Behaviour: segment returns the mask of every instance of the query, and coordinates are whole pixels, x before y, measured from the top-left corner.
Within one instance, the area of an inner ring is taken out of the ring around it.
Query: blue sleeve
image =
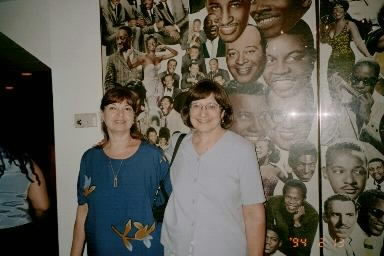
[[[80,169],[77,182],[77,200],[79,205],[83,205],[83,204],[87,203],[87,195],[89,195],[89,192],[91,188],[91,178],[87,172],[87,158],[88,152],[87,152],[83,154],[80,165]]]

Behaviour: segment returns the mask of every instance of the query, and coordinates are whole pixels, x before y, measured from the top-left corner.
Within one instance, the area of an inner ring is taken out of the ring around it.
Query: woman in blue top
[[[161,227],[156,224],[151,209],[154,195],[161,180],[165,180],[165,188],[170,192],[170,183],[168,175],[168,163],[160,149],[141,140],[142,137],[136,125],[136,117],[140,106],[137,94],[127,88],[114,88],[107,91],[101,102],[101,111],[102,127],[104,134],[104,140],[98,145],[86,151],[82,157],[78,182],[78,206],[71,251],[71,256],[82,255],[84,244],[87,243],[88,255],[163,255],[163,249],[159,241]]]

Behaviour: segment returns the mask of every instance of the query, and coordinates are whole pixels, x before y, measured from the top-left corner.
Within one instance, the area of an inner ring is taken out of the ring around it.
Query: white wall
[[[76,208],[76,182],[80,159],[83,152],[98,141],[101,137],[100,128],[74,128],[73,114],[80,113],[97,112],[102,93],[101,74],[99,15],[98,0],[18,0],[13,1],[0,3],[0,31],[9,37],[47,65],[52,68],[53,91],[57,178],[59,237],[60,255],[69,255],[70,246],[72,237],[72,230]]]

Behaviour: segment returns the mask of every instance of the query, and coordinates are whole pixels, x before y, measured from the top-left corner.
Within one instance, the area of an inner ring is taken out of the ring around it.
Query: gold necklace
[[[120,171],[124,161],[124,160],[125,159],[121,160],[120,165],[116,173],[115,173],[114,169],[112,165],[111,159],[109,157],[109,161],[110,167],[112,171],[114,177],[113,180],[113,187],[116,188],[118,187],[118,175]]]

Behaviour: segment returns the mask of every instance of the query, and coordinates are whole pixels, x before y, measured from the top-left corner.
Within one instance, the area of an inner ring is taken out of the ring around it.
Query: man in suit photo
[[[139,80],[143,80],[143,76],[142,69],[139,67],[130,69],[127,63],[127,58],[132,58],[133,63],[140,53],[132,48],[132,44],[133,34],[131,28],[126,26],[124,26],[119,28],[116,38],[116,42],[118,49],[116,52],[109,57],[106,66],[106,72],[104,82],[104,92],[119,85],[123,86],[127,85],[130,81]]]
[[[205,58],[221,57],[225,57],[225,45],[224,41],[220,38],[218,33],[219,27],[219,22],[217,16],[213,13],[211,13],[206,16],[204,20],[203,30],[204,30],[206,37],[206,41],[202,44],[201,45],[203,56]]]
[[[171,45],[180,43],[180,40],[188,30],[189,21],[188,14],[188,7],[184,6],[183,2],[179,0],[160,0],[155,9],[156,15],[155,13],[156,22],[160,21],[160,20],[164,22],[164,27],[159,30],[160,36],[157,38],[162,44]]]
[[[206,0],[206,6],[208,13],[213,13],[217,16],[219,23],[219,30],[218,32],[221,39],[227,43],[232,42],[238,39],[245,29],[248,23],[249,16],[250,12],[251,0],[236,1],[234,5],[232,0]],[[234,9],[233,6],[237,6]]]
[[[212,58],[209,62],[210,71],[207,75],[207,78],[213,80],[216,75],[221,75],[221,76],[225,82],[225,83],[229,81],[230,79],[229,73],[227,70],[219,68],[219,66],[218,59],[214,58]]]
[[[176,73],[175,72],[177,65],[177,60],[175,59],[169,59],[167,63],[167,69],[159,74],[159,76],[161,80],[168,74],[172,75],[172,76],[174,83],[174,87],[176,88],[180,88],[180,75]]]
[[[164,86],[164,92],[163,96],[170,96],[173,100],[181,91],[182,90],[174,86],[174,82],[173,78],[171,74],[167,74],[162,78],[162,82]]]
[[[130,26],[135,36],[134,37],[133,45],[136,49],[139,45],[140,28],[136,26],[139,16],[136,8],[128,3],[127,0],[100,0],[101,22],[102,44],[106,46],[106,55],[109,56],[114,53],[117,49],[116,42],[116,37],[119,27],[124,26]]]

